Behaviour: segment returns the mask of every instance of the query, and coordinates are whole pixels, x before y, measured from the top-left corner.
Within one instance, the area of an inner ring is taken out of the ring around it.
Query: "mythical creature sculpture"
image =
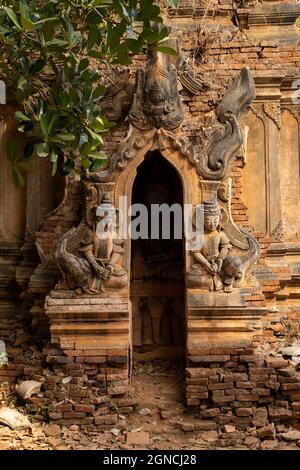
[[[195,262],[192,267],[188,275],[188,281],[190,286],[200,288],[217,291],[232,292],[233,284],[236,279],[240,279],[242,275],[242,263],[240,259],[229,255],[232,248],[230,241],[222,230],[220,221],[221,211],[219,204],[215,202],[204,203],[204,233],[203,244],[201,248],[192,251],[192,255]]]
[[[124,251],[123,246],[123,242],[118,236],[113,228],[112,222],[115,216],[115,211],[108,194],[104,194],[100,206],[91,204],[91,200],[95,202],[95,198],[87,198],[85,216],[77,228],[74,227],[61,237],[58,242],[55,253],[56,260],[62,272],[65,283],[69,288],[73,290],[78,294],[101,294],[107,289],[120,289],[126,287],[128,283],[128,277],[126,271],[122,266]],[[93,193],[97,189],[93,187],[88,189]]]
[[[146,70],[138,69],[136,81],[136,91],[133,100],[132,106],[129,113],[129,121],[137,128],[143,130],[150,130],[153,126],[158,129],[163,128],[169,130],[175,129],[183,122],[183,111],[177,83],[177,71],[175,65],[171,63],[170,56],[150,49],[148,53],[148,60]]]
[[[130,70],[128,67],[119,67],[108,76],[105,84],[106,86],[106,91],[101,101],[101,108],[108,118],[113,121],[118,121],[127,115],[131,106],[134,92],[134,78],[132,78]]]

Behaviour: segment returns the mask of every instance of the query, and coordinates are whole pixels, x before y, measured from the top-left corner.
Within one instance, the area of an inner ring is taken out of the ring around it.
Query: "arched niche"
[[[134,359],[145,359],[157,357],[184,357],[186,321],[184,304],[185,294],[184,259],[184,244],[182,220],[183,208],[183,193],[182,180],[176,168],[158,151],[149,152],[137,168],[132,190],[132,204],[141,209],[140,205],[148,209],[143,223],[138,222],[137,226],[144,232],[142,238],[131,238],[131,267],[130,294],[132,309],[132,339],[134,355]],[[173,208],[165,214],[168,219],[163,221],[158,212],[154,215],[158,207]],[[155,233],[154,238],[150,235]]]
[[[146,156],[151,151],[158,150],[162,156],[164,158],[175,168],[181,180],[183,191],[183,204],[189,204],[194,205],[201,201],[201,190],[199,182],[199,176],[195,168],[181,154],[181,153],[172,147],[167,147],[161,148],[157,146],[152,146],[151,143],[138,151],[133,159],[129,161],[127,165],[116,177],[114,192],[114,203],[115,207],[119,208],[119,197],[123,196],[127,197],[128,207],[131,203],[133,184],[137,173],[137,169]],[[131,247],[130,240],[127,238],[125,241],[125,269],[130,273]],[[185,261],[187,266],[188,258],[186,255]]]

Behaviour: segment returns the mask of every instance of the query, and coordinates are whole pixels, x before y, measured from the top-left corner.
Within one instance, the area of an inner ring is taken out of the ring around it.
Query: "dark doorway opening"
[[[185,351],[184,274],[184,258],[182,217],[175,216],[173,211],[170,211],[170,236],[167,240],[163,238],[167,220],[160,218],[158,240],[153,238],[132,240],[131,259],[131,289],[132,311],[132,337],[134,360],[169,359],[184,357]],[[158,205],[165,204],[169,206],[176,204],[178,209],[183,210],[183,192],[181,180],[174,167],[158,152],[153,152],[148,154],[138,168],[132,191],[132,204],[143,204],[148,209],[148,231],[150,236],[152,225],[159,219],[151,217],[151,209],[154,204]],[[177,224],[181,220],[180,228]]]

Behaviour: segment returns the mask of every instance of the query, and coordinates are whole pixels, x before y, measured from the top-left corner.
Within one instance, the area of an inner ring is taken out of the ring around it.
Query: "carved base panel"
[[[100,393],[104,392],[111,396],[124,394],[128,393],[129,377],[129,354],[130,350],[129,331],[130,306],[126,291],[121,298],[120,291],[117,296],[113,297],[113,292],[105,297],[85,295],[77,296],[70,290],[53,290],[46,299],[45,306],[46,314],[50,320],[51,343],[59,346],[63,353],[63,358],[54,356],[47,356],[46,361],[51,364],[65,364],[67,369],[73,367],[67,364],[71,363],[83,370],[86,377],[91,377]]]
[[[268,311],[266,307],[247,304],[247,298],[251,296],[251,289],[243,288],[245,289],[237,289],[232,293],[216,293],[215,295],[198,289],[187,289],[187,312],[188,350],[193,348],[210,346],[217,347],[247,347],[251,344],[253,336],[261,331],[262,326],[261,319]]]

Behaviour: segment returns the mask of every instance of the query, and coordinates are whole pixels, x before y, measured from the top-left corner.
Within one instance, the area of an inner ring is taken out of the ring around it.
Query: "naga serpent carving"
[[[141,150],[146,153],[151,150],[170,148],[178,151],[196,170],[209,198],[207,209],[206,225],[207,249],[194,255],[195,267],[191,266],[188,276],[189,281],[192,287],[204,285],[211,290],[231,291],[232,287],[242,285],[248,270],[259,257],[259,245],[252,236],[235,225],[230,212],[231,193],[226,179],[230,161],[242,144],[243,138],[239,121],[241,116],[250,106],[255,96],[255,86],[250,70],[244,67],[231,84],[215,111],[216,120],[209,140],[194,146],[188,138],[179,131],[184,118],[184,111],[178,85],[178,80],[189,93],[198,93],[206,87],[205,83],[197,78],[185,60],[177,44],[178,55],[176,61],[166,54],[153,50],[148,51],[148,59],[146,68],[137,70],[135,87],[128,69],[118,71],[104,97],[102,105],[108,116],[117,120],[127,113],[129,128],[127,136],[109,160],[107,168],[95,173],[88,173],[85,183],[86,191],[84,217],[77,228],[73,228],[59,239],[55,255],[66,285],[77,293],[98,294],[106,289],[120,289],[128,286],[128,276],[122,265],[124,252],[123,242],[116,237],[105,242],[97,238],[97,204],[101,201],[106,204],[111,198],[110,194],[100,194],[98,188],[113,183],[116,177]],[[220,229],[218,219],[221,213],[227,214]],[[210,229],[210,219],[215,221],[216,227]],[[211,200],[215,201],[214,206],[210,207]],[[209,242],[215,245],[213,250]],[[219,201],[223,202],[219,209]]]
[[[208,144],[204,145],[193,146],[187,137],[177,135],[174,131],[174,126],[178,128],[183,119],[182,107],[179,98],[179,94],[175,80],[175,67],[166,59],[162,60],[156,52],[156,56],[152,57],[146,72],[138,72],[137,89],[128,118],[131,124],[125,141],[121,143],[117,151],[110,159],[107,169],[90,175],[91,180],[102,182],[114,180],[116,172],[123,170],[139,149],[143,147],[147,141],[151,143],[154,139],[163,135],[164,139],[168,139],[173,148],[180,151],[196,169],[201,178],[209,180],[221,180],[226,176],[230,161],[242,144],[243,137],[239,122],[241,115],[246,112],[255,97],[255,86],[250,70],[246,68],[242,69],[240,73],[233,81],[216,110],[217,123]],[[147,91],[143,92],[143,88],[147,83]],[[168,78],[170,79],[172,86],[168,85]],[[152,107],[148,103],[154,100]],[[174,109],[175,103],[179,106]]]

